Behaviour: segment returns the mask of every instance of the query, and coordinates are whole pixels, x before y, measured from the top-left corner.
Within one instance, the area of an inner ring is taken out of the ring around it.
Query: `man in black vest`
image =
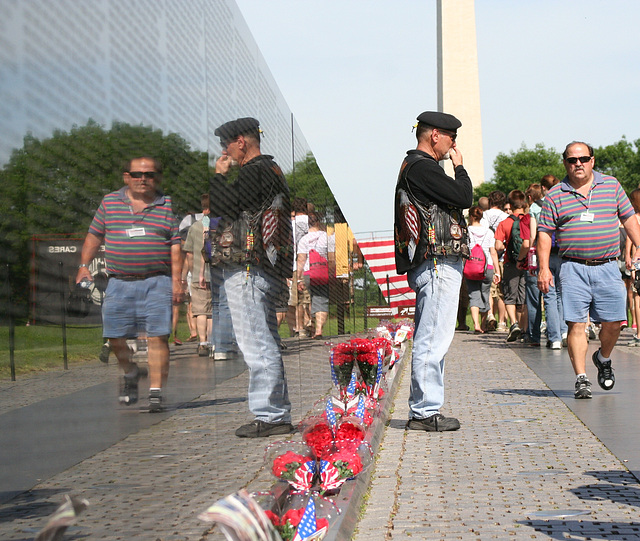
[[[437,431],[457,430],[460,426],[457,419],[444,416],[439,412],[444,402],[444,357],[454,336],[460,286],[462,278],[463,256],[468,256],[467,229],[461,210],[471,206],[473,198],[472,182],[462,164],[462,156],[455,143],[460,121],[452,115],[436,112],[425,112],[417,117],[417,149],[408,151],[401,168],[396,188],[395,209],[395,251],[397,272],[401,274],[406,272],[409,284],[416,293],[415,328],[412,358],[412,376],[409,403],[411,415],[406,428],[414,430]],[[454,179],[448,176],[438,162],[450,158],[455,170]]]
[[[250,438],[288,434],[295,429],[291,424],[291,406],[288,394],[276,318],[276,303],[293,271],[293,257],[289,191],[286,179],[272,157],[261,153],[259,122],[253,118],[242,118],[225,123],[216,129],[223,151],[216,163],[215,173],[210,186],[211,216],[220,217],[216,230],[211,233],[211,265],[217,265],[227,297],[233,325],[238,345],[249,368],[249,385],[248,394],[249,408],[255,417],[254,421],[237,429],[236,436]],[[236,182],[227,182],[227,175],[234,162],[239,168]]]

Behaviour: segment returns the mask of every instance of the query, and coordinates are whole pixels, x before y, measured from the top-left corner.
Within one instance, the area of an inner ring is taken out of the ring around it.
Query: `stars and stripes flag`
[[[337,376],[335,372],[334,357],[334,351],[332,347],[330,355],[331,372],[331,376],[333,384],[337,386],[339,385],[339,382]]]
[[[315,461],[307,461],[294,471],[294,480],[290,481],[291,486],[292,486],[298,490],[309,491],[313,483],[313,478],[316,472],[316,465]]]
[[[325,460],[321,460],[319,470],[320,484],[321,490],[333,490],[340,487],[347,479],[340,478],[340,471],[332,464]]]
[[[363,420],[364,420],[365,414],[365,400],[363,395],[359,395],[358,404],[355,414],[358,417]]]
[[[335,432],[337,421],[334,410],[333,406],[333,402],[331,398],[328,398],[327,401],[325,411],[327,420],[333,432]]]
[[[351,396],[355,395],[356,387],[356,373],[352,371],[350,382],[346,389],[347,396]]]
[[[308,539],[316,533],[317,529],[315,504],[313,498],[310,497],[302,517],[296,531],[293,541],[303,541]]]
[[[415,293],[409,286],[405,275],[397,275],[395,264],[395,247],[393,237],[389,238],[379,238],[371,240],[358,240],[358,245],[362,252],[372,273],[381,289],[386,300],[395,311],[402,307],[415,307]],[[389,286],[387,289],[387,276],[389,281]]]

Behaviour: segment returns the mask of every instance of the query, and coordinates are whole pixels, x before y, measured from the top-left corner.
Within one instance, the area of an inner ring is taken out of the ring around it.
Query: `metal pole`
[[[390,307],[390,278],[388,274],[386,276],[387,295],[387,302]]]
[[[66,328],[66,315],[65,296],[64,285],[63,266],[63,262],[59,261],[60,306],[61,312],[62,341],[63,343],[63,351],[64,369],[68,371],[67,343]]]
[[[7,307],[9,318],[9,350],[10,364],[11,380],[16,382],[15,357],[15,331],[14,310],[12,300],[12,293],[11,282],[10,267],[8,263],[6,266],[7,271],[6,275]]]
[[[365,268],[363,283],[364,291],[364,329],[365,331],[368,327],[368,323],[367,310],[368,302],[367,291],[368,287],[367,278],[367,269]]]

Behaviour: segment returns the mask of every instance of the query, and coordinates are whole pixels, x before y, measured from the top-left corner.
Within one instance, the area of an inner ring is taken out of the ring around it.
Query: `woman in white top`
[[[469,211],[469,247],[471,251],[476,244],[480,245],[484,253],[487,266],[484,280],[472,280],[466,279],[469,294],[471,315],[476,333],[484,333],[487,314],[490,308],[490,291],[492,282],[497,284],[500,280],[498,256],[495,247],[494,233],[490,228],[480,223],[484,212],[477,206],[472,206]]]
[[[309,291],[311,298],[311,314],[315,321],[314,339],[323,339],[323,327],[328,317],[329,307],[329,284],[312,284],[308,274],[310,267],[309,254],[312,249],[321,257],[327,261],[329,281],[335,277],[335,237],[327,235],[316,213],[312,212],[309,215],[309,232],[300,239],[297,249],[297,262],[296,267],[298,291],[302,292],[305,288]]]

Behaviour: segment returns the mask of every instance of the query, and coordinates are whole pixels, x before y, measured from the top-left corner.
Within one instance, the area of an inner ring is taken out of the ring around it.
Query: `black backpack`
[[[520,250],[522,246],[523,241],[520,235],[520,219],[512,215],[508,216],[512,221],[511,231],[509,240],[506,249],[508,256],[509,261],[513,263],[517,263],[519,256]]]

